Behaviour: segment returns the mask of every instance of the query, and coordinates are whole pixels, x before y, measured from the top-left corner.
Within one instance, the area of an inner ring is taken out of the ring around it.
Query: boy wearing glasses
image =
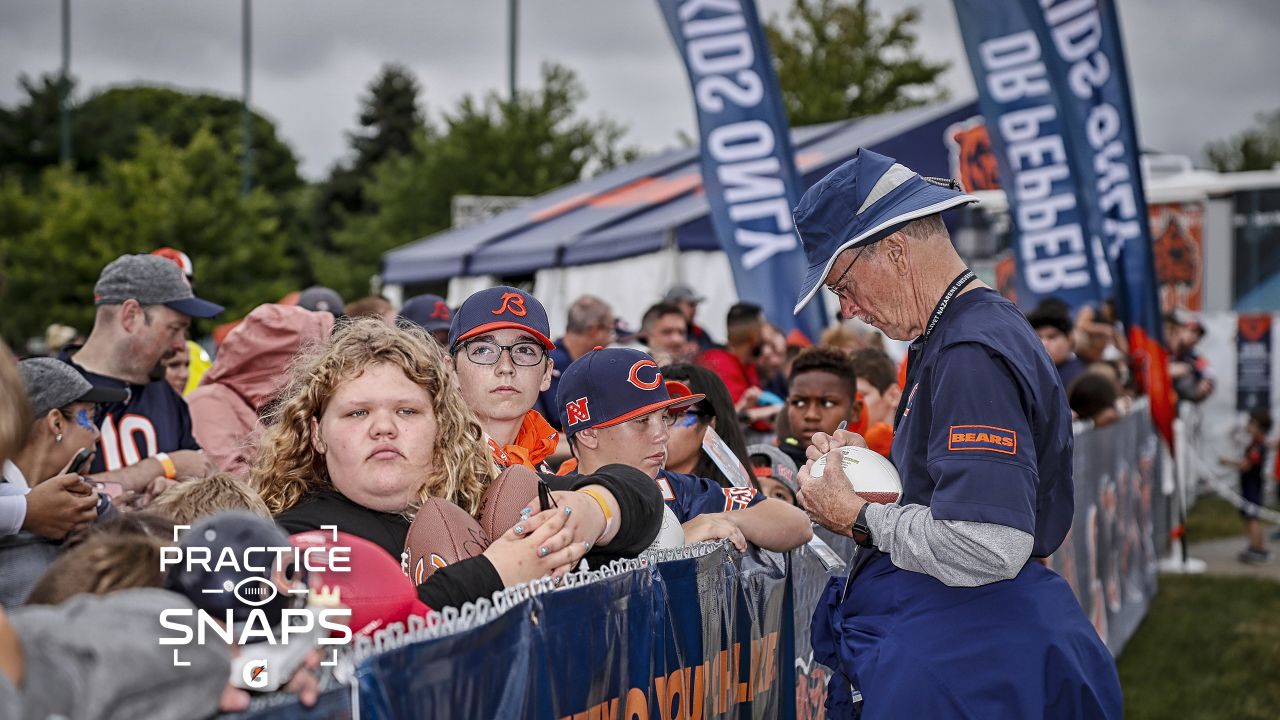
[[[548,353],[554,346],[549,337],[549,323],[544,307],[531,295],[514,287],[498,286],[472,294],[453,316],[447,343],[464,400],[476,414],[485,433],[495,462],[504,467],[523,465],[540,472],[549,472],[544,462],[556,449],[560,435],[535,408],[540,393],[550,387],[553,365]]]
[[[728,538],[742,551],[748,541],[765,549],[784,552],[807,542],[812,534],[807,516],[797,508],[759,494],[754,488],[723,488],[709,479],[665,470],[670,429],[685,408],[703,399],[704,395],[691,393],[682,384],[665,381],[656,362],[647,354],[634,349],[612,348],[592,350],[569,366],[561,376],[557,396],[560,418],[581,473],[593,473],[605,465],[619,463],[641,469],[657,482],[666,503],[683,525],[686,543]]]

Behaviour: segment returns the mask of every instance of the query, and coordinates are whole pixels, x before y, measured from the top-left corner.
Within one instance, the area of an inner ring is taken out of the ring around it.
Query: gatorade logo
[[[432,314],[430,316],[431,319],[450,320],[450,312],[446,303],[442,301],[437,301],[434,305]]]
[[[527,313],[524,303],[524,297],[515,293],[504,293],[501,298],[501,304],[499,308],[491,313],[495,315],[501,315],[505,313],[509,313],[519,317],[524,317]]]
[[[1016,432],[1007,429],[982,425],[959,425],[950,427],[948,449],[952,451],[988,451],[1006,454],[1015,455],[1017,451]]]
[[[628,382],[640,390],[653,390],[658,388],[662,383],[662,376],[655,361],[648,359],[636,361],[630,369],[628,378]],[[648,381],[642,380],[639,373],[645,368],[654,368],[653,379]]]
[[[567,424],[574,425],[591,420],[588,405],[588,398],[583,397],[566,405]]]
[[[266,660],[251,660],[243,666],[242,673],[242,679],[245,685],[250,688],[264,688],[269,682],[269,678],[266,665]]]

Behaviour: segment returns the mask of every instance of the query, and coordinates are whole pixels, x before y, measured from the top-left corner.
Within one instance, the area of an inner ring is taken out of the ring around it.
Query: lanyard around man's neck
[[[936,305],[922,335],[915,339],[908,348],[906,385],[902,389],[899,404],[895,412],[894,427],[896,431],[911,396],[920,357],[927,341],[945,313],[951,301],[966,287],[978,277],[971,269],[966,268],[950,284]]]

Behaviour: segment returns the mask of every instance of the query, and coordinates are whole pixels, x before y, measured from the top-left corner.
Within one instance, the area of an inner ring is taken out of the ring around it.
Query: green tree
[[[1280,164],[1280,109],[1269,113],[1258,113],[1255,126],[1225,140],[1209,143],[1205,149],[1205,153],[1213,167],[1220,172],[1231,172],[1257,170],[1270,170]]]
[[[423,126],[424,120],[418,103],[419,85],[410,70],[395,63],[384,66],[370,85],[359,115],[360,129],[347,134],[353,156],[334,165],[319,194],[319,231],[328,234],[339,228],[345,215],[367,213],[377,208],[368,204],[364,195],[364,183],[371,177],[375,166],[395,155],[414,151],[414,136]]]
[[[366,196],[365,188],[379,164],[396,156],[415,152],[414,137],[425,125],[419,102],[420,86],[411,71],[397,63],[384,66],[370,84],[359,114],[359,129],[347,134],[352,150],[351,157],[334,165],[329,176],[317,189],[313,196],[314,207],[310,248],[303,253],[307,281],[326,283],[342,272],[343,252],[336,244],[335,235],[351,219],[377,212],[377,204]],[[367,277],[364,282],[354,281],[348,286],[355,289],[354,297],[367,293]]]
[[[176,146],[185,147],[202,128],[213,134],[223,152],[239,159],[242,155],[242,102],[237,99],[152,86],[121,86],[97,92],[80,102],[73,102],[72,117],[73,160],[76,169],[97,175],[106,159],[120,160],[132,157],[144,128]],[[25,101],[11,109],[0,109],[0,169],[14,173],[28,181],[35,179],[44,168],[59,162],[59,99],[62,85],[59,77],[48,75],[35,82],[24,76],[19,81],[27,96]],[[278,138],[274,122],[255,112],[251,122],[254,150],[254,184],[263,186],[273,193],[288,193],[302,186],[297,159],[290,147]]]
[[[200,295],[228,307],[221,321],[239,317],[261,302],[274,301],[297,285],[280,220],[281,210],[276,198],[262,187],[245,196],[240,192],[238,158],[225,153],[214,133],[206,129],[197,131],[188,144],[178,148],[144,129],[138,137],[136,157],[123,160],[105,160],[98,178],[59,165],[45,169],[31,188],[11,177],[0,183],[0,303],[0,334],[16,342],[38,333],[50,322],[63,322],[87,332],[93,320],[92,288],[102,267],[120,254],[149,251],[166,244],[184,249],[193,259]]]
[[[919,9],[909,7],[883,21],[868,0],[793,0],[786,24],[773,17],[765,24],[768,40],[773,53],[784,102],[792,126],[850,119],[909,108],[945,99],[948,93],[937,81],[948,66],[946,62],[931,63],[915,52],[917,38],[914,28],[920,17]]]
[[[635,159],[637,151],[620,145],[624,129],[609,119],[592,120],[581,117],[579,109],[586,93],[572,71],[550,63],[542,67],[541,86],[537,90],[519,92],[513,101],[493,91],[481,98],[466,95],[452,112],[445,112],[441,129],[423,125],[415,137],[414,151],[393,155],[378,165],[365,191],[378,212],[351,218],[335,236],[336,255],[313,262],[320,281],[344,293],[363,293],[368,278],[378,272],[383,252],[449,226],[452,196],[462,194],[533,196],[581,179],[584,175]]]
[[[74,86],[74,80],[68,80],[65,85],[59,75],[44,75],[35,81],[23,73],[17,82],[28,98],[26,102],[11,108],[0,107],[0,171],[15,173],[20,177],[33,177],[43,168],[59,162],[60,148],[60,100],[64,91],[70,94]]]

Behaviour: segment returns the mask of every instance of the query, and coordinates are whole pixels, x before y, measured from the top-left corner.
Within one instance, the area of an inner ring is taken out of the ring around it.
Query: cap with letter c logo
[[[693,405],[705,397],[701,394],[691,394],[682,384],[665,382],[658,365],[651,356],[641,351],[628,348],[597,348],[578,359],[562,372],[557,393],[557,405],[560,409],[562,426],[569,435],[588,428],[610,427],[662,409],[675,410]]]

